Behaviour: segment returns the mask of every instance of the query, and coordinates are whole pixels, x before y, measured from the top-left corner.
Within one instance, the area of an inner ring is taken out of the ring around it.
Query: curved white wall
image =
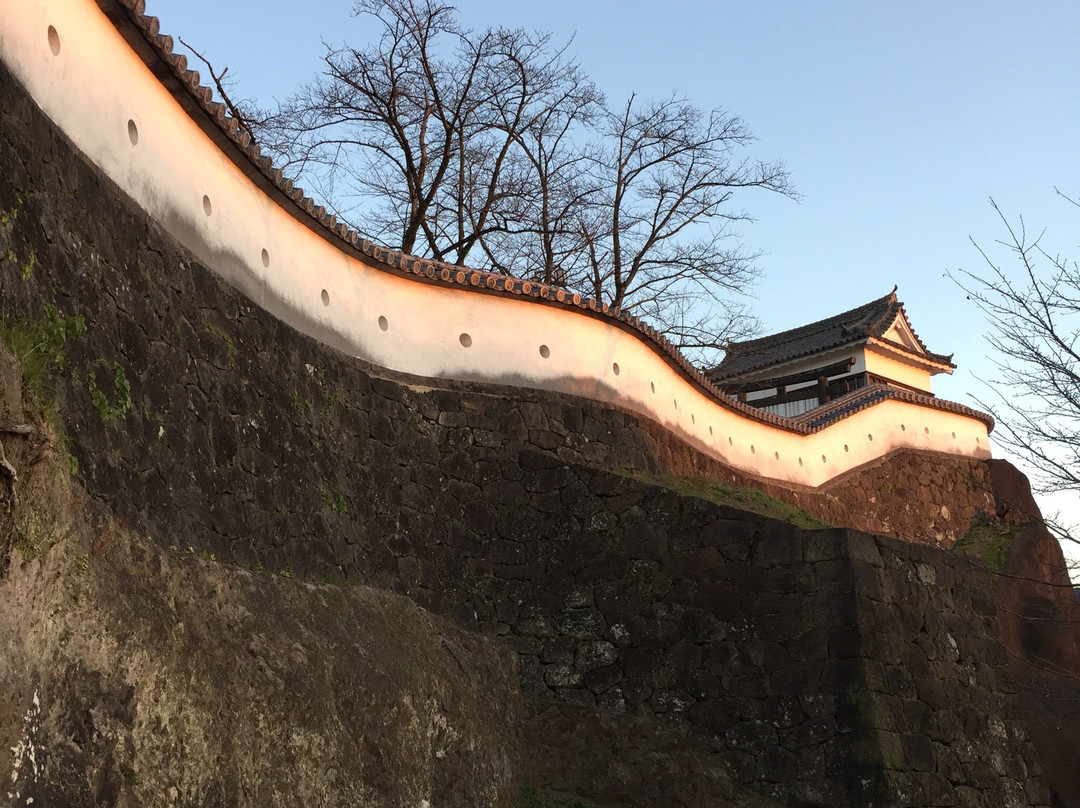
[[[204,263],[267,310],[302,331],[342,351],[390,369],[428,377],[495,382],[576,394],[620,405],[656,420],[696,447],[734,467],[769,478],[813,486],[898,449],[921,449],[979,458],[990,456],[986,426],[977,418],[893,400],[877,404],[808,436],[756,420],[721,404],[685,378],[650,344],[612,322],[524,298],[500,297],[422,283],[369,267],[329,243],[284,211],[227,158],[154,77],[92,0],[0,0],[0,56],[39,104],[85,155]]]

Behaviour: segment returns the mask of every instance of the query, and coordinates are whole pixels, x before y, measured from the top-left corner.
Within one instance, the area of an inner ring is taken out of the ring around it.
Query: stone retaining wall
[[[970,789],[988,804],[1006,804],[1028,787],[1033,805],[1045,802],[1023,728],[1012,721],[987,582],[944,553],[844,531],[812,532],[689,498],[610,472],[611,468],[701,470],[709,465],[636,416],[570,396],[459,384],[433,389],[422,378],[386,378],[290,329],[212,277],[83,162],[0,70],[0,293],[6,317],[42,319],[46,303],[87,320],[87,333],[70,343],[58,393],[72,464],[86,488],[132,526],[154,538],[182,536],[184,549],[227,561],[331,580],[356,580],[404,593],[467,626],[503,636],[522,658],[523,686],[538,696],[660,717],[724,751],[739,777],[785,799],[832,805],[947,804],[944,790]],[[791,492],[789,499],[830,502],[841,522],[880,517],[898,526],[911,515],[847,507],[892,478],[887,462],[862,481],[841,481],[851,494]],[[921,456],[888,461],[920,471],[918,485],[944,489],[974,469]],[[937,499],[896,496],[904,506],[925,499],[933,513]]]

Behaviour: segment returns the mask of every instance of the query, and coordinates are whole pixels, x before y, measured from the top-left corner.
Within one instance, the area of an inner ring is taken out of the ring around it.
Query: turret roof
[[[744,375],[767,367],[851,344],[865,343],[870,337],[888,342],[890,346],[933,363],[953,367],[950,356],[931,353],[911,327],[902,302],[898,301],[895,288],[887,295],[839,314],[803,326],[752,340],[731,343],[722,362],[707,374],[714,380],[723,380]],[[916,349],[886,338],[886,334],[900,317],[917,345]]]

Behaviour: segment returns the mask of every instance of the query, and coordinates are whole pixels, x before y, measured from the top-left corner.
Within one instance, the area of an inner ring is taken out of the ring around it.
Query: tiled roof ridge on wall
[[[842,396],[824,405],[819,406],[791,419],[806,428],[810,432],[816,432],[830,424],[882,401],[890,399],[955,413],[979,420],[987,426],[988,432],[993,430],[995,422],[992,416],[961,404],[937,398],[931,394],[895,387],[879,383],[872,383]]]
[[[174,38],[161,33],[159,18],[146,14],[146,0],[96,0],[118,28],[124,27],[107,9],[118,6],[151,50],[154,60],[167,68],[187,96],[254,170],[241,169],[275,198],[288,200],[305,219],[307,226],[348,253],[361,257],[368,266],[419,281],[455,287],[463,290],[527,298],[537,303],[579,310],[582,315],[598,317],[638,336],[660,354],[677,372],[725,408],[753,420],[798,434],[812,434],[856,411],[839,408],[811,422],[768,413],[730,397],[693,365],[663,333],[638,317],[596,299],[569,290],[514,277],[418,257],[375,244],[318,205],[276,167],[222,102],[215,101],[213,89],[202,84],[199,72],[189,68],[186,56],[173,52]],[[926,396],[912,398],[911,403],[968,415],[992,426],[991,417],[966,407]],[[190,104],[181,104],[193,118]],[[160,80],[160,70],[153,70]]]
[[[650,344],[686,378],[726,407],[756,420],[796,432],[804,431],[786,418],[761,411],[727,396],[679,351],[663,333],[637,316],[628,314],[606,303],[570,290],[500,274],[413,256],[371,242],[319,206],[264,156],[258,144],[252,142],[249,133],[230,115],[224,103],[213,101],[213,89],[201,84],[198,70],[189,69],[185,55],[173,53],[174,39],[161,33],[159,19],[145,14],[145,0],[115,0],[126,12],[136,28],[197,104],[267,182],[284,195],[321,229],[322,237],[335,241],[342,247],[366,257],[366,263],[378,269],[424,281],[455,286],[469,290],[531,298],[537,302],[580,309],[584,314],[600,317],[636,334]]]

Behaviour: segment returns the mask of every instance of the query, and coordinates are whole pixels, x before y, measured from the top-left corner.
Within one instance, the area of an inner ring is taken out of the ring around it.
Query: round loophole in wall
[[[906,425],[902,423],[900,426],[900,428],[902,432],[906,431]]]
[[[261,254],[261,258],[262,264],[264,268],[268,268],[270,263],[270,257],[268,252],[266,249],[262,249]]]
[[[132,145],[137,145],[139,138],[139,133],[138,128],[133,119],[129,119],[127,123],[127,130],[130,141]]]
[[[461,333],[459,337],[459,342],[463,348],[467,348],[471,347],[472,343],[472,337],[467,333]]]
[[[849,452],[849,447],[846,443],[844,446],[844,450],[845,452]]]
[[[951,435],[953,439],[956,439],[957,436],[955,432],[952,432]]]
[[[54,26],[50,25],[47,30],[47,36],[50,49],[53,55],[58,55],[60,51],[61,47],[60,39],[57,31]]]
[[[620,368],[618,364],[619,363],[613,363],[612,366],[612,370],[614,375],[618,376],[620,373]]]
[[[873,436],[872,434],[868,434],[867,438],[869,442],[872,442],[873,440]]]
[[[202,199],[202,204],[205,215],[209,217],[212,213],[212,206],[211,201],[208,195],[204,195]]]
[[[550,348],[546,345],[543,344],[539,346],[539,353],[542,358],[546,359],[550,357]]]
[[[826,457],[827,456],[823,455],[821,457],[822,462],[825,463],[826,461]]]
[[[387,331],[389,326],[388,321],[386,317],[380,315],[378,319],[378,324],[379,328],[383,331]]]
[[[324,306],[329,306],[330,302],[329,292],[325,289],[322,289],[321,294],[321,299]]]
[[[803,466],[803,460],[800,456],[798,459],[798,463],[800,467]]]

